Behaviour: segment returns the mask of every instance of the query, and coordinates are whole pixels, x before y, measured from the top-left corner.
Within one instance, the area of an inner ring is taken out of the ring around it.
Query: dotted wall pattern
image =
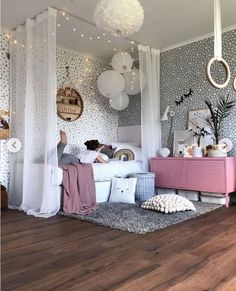
[[[103,143],[110,143],[117,140],[118,112],[110,107],[109,100],[100,94],[97,88],[97,78],[103,71],[108,69],[107,65],[99,62],[94,59],[84,57],[78,52],[60,48],[57,48],[57,83],[59,88],[62,84],[66,75],[66,66],[69,66],[70,78],[76,89],[80,94],[83,100],[84,106],[83,112],[80,118],[73,122],[68,122],[58,117],[58,131],[61,129],[65,130],[68,134],[69,143],[65,151],[70,153],[77,154],[81,149],[85,148],[84,143],[86,140],[93,139],[97,139]]]
[[[10,94],[9,89],[9,81],[10,71],[9,73],[10,68],[9,64],[10,64],[7,54],[9,54],[9,40],[6,34],[1,32],[0,37],[1,59],[1,65],[0,80],[1,84],[0,97],[0,109],[7,110],[9,110],[9,98]],[[6,187],[8,188],[9,174],[9,158],[8,151],[6,147],[6,141],[4,140],[0,140],[0,183]]]
[[[129,96],[129,104],[127,108],[121,111],[119,111],[118,116],[118,123],[120,127],[127,126],[133,126],[140,125],[141,123],[141,95],[140,93],[136,95]]]
[[[236,93],[233,87],[233,80],[236,76],[236,30],[232,30],[223,34],[223,57],[229,65],[231,72],[231,79],[228,86],[220,90],[212,86],[206,78],[206,67],[208,62],[213,56],[213,37],[209,38],[161,53],[161,81],[160,85],[161,101],[161,115],[163,114],[167,106],[170,105],[170,110],[176,111],[173,121],[173,130],[170,138],[171,150],[173,146],[173,139],[174,131],[187,129],[188,117],[188,112],[194,110],[208,108],[203,101],[207,99],[211,100],[213,104],[216,104],[220,96],[230,94],[231,99],[236,99]],[[222,137],[230,138],[234,144],[234,149],[228,154],[231,156],[236,156],[236,109],[235,107],[230,116],[225,119],[223,125]],[[219,63],[215,62],[212,67],[212,75],[214,79],[223,84],[225,76],[224,70]],[[162,125],[163,146],[167,146],[167,142],[170,128],[170,121],[164,121]],[[184,100],[180,105],[176,106],[175,100],[180,100],[181,96],[188,93],[190,88],[193,90],[192,96]]]

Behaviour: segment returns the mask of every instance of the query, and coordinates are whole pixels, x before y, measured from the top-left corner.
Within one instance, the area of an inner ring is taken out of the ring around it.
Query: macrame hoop
[[[214,57],[210,59],[207,65],[207,77],[210,83],[215,87],[221,89],[227,86],[230,80],[230,70],[228,65],[226,61],[222,58],[220,60],[216,57]],[[213,79],[211,75],[211,65],[212,65],[214,61],[219,61],[224,67],[226,71],[226,81],[222,84],[217,84]],[[235,77],[234,86],[235,88],[236,86],[236,79]]]

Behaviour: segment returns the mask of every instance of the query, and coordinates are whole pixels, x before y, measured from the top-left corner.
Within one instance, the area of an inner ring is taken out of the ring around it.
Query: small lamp
[[[166,108],[164,113],[160,120],[161,122],[164,121],[168,121],[170,117],[170,126],[169,133],[167,141],[167,147],[161,148],[159,152],[159,154],[163,157],[167,157],[170,153],[169,146],[170,148],[170,141],[171,135],[173,124],[173,118],[175,114],[175,112],[174,111],[170,111],[170,107],[169,104]]]
[[[166,121],[170,118],[168,117],[172,118],[175,114],[175,112],[173,111],[168,110],[170,109],[170,108],[169,104],[166,108],[166,109],[161,119],[159,120],[162,121]]]

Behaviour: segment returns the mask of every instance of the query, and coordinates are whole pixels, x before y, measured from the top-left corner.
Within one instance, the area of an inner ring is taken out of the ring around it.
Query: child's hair
[[[88,150],[95,150],[99,147],[99,143],[98,140],[90,140],[88,141],[87,141],[84,143],[86,146]]]

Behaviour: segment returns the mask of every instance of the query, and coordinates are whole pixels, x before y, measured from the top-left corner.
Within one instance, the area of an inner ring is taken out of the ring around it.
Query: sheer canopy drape
[[[143,156],[146,169],[148,169],[149,161],[150,158],[156,156],[158,151],[160,148],[161,135],[160,116],[160,50],[143,45],[138,45],[139,55],[139,68],[141,73],[140,75],[141,97],[141,136]],[[142,84],[146,84],[144,88],[142,88]],[[141,79],[144,77],[145,78],[145,82]]]
[[[11,170],[9,204],[13,207],[18,207],[28,213],[36,216],[47,217],[53,215],[59,210],[60,202],[59,187],[57,181],[57,131],[56,94],[56,10],[48,7],[48,10],[37,16],[36,19],[27,19],[25,25],[19,26],[11,34],[10,52],[11,62],[11,137],[16,137],[22,142],[22,149],[17,153],[10,155],[10,164]]]

